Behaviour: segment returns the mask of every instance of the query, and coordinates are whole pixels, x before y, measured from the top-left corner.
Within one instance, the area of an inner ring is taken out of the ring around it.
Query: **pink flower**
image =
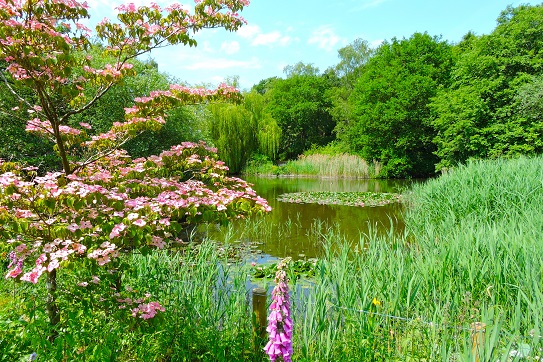
[[[110,239],[120,236],[120,233],[125,230],[126,227],[127,226],[122,223],[119,223],[114,226],[109,236]]]
[[[89,222],[91,221],[84,221],[82,220],[79,225],[80,229],[91,229],[93,227],[91,223]]]
[[[131,221],[136,219],[139,218],[139,214],[135,213],[130,213],[127,217],[127,219]]]
[[[13,269],[9,271],[5,278],[7,279],[9,278],[13,278],[17,277],[21,272],[22,274],[22,269],[18,266]]]
[[[156,314],[158,310],[163,312],[166,310],[165,309],[160,303],[156,302],[150,302],[148,303],[143,303],[138,305],[138,307],[132,309],[132,316],[136,317],[139,313],[140,318],[144,319],[145,320],[153,318]]]
[[[291,259],[286,257],[282,262],[278,264],[275,281],[276,285],[273,290],[272,295],[272,302],[269,308],[271,312],[268,318],[269,324],[267,328],[269,336],[269,340],[264,349],[268,355],[271,361],[275,361],[280,355],[284,362],[292,362],[291,356],[293,352],[292,341],[292,321],[290,311],[290,303],[288,285],[288,279],[284,269]]]
[[[152,236],[152,240],[151,244],[155,246],[160,249],[163,249],[166,244],[161,237],[156,236]]]
[[[79,229],[79,225],[78,225],[74,223],[71,224],[66,228],[73,233],[74,232],[78,229]]]
[[[133,224],[138,226],[142,227],[146,225],[146,221],[145,221],[142,219],[138,219],[134,221]]]

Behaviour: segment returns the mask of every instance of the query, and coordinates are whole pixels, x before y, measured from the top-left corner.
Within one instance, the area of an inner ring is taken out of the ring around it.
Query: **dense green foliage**
[[[281,129],[282,133],[281,139],[280,154],[280,159],[290,159],[295,158],[313,145],[324,145],[333,140],[332,132],[335,126],[334,120],[328,111],[331,105],[330,101],[325,95],[329,85],[326,79],[320,76],[295,73],[288,78],[275,80],[270,88],[266,93],[268,100],[267,108]]]
[[[336,127],[335,131],[337,138],[342,139],[346,130],[353,126],[353,102],[348,101],[354,89],[358,79],[363,71],[366,64],[374,53],[374,49],[371,48],[367,41],[359,38],[354,41],[350,44],[338,50],[338,54],[340,61],[336,66],[327,70],[325,74],[333,81],[334,85],[328,90],[327,95],[333,104],[329,111],[336,123]]]
[[[245,94],[243,102],[239,105],[231,104],[216,104],[209,107],[208,123],[210,138],[218,149],[218,154],[227,164],[231,173],[239,173],[253,154],[257,153],[265,156],[272,160],[276,160],[278,155],[281,131],[276,122],[266,110],[263,96],[255,91]]]
[[[15,97],[2,80],[0,83],[0,129],[2,133],[2,142],[0,142],[0,159],[15,161],[24,161],[36,165],[42,170],[60,169],[60,164],[54,151],[52,143],[40,137],[25,131],[25,120],[20,119],[5,111],[21,106]],[[21,90],[26,94],[31,95],[27,90]]]
[[[335,137],[349,151],[359,154],[370,163],[376,161],[382,165],[379,177],[409,177],[432,176],[436,171],[463,163],[472,158],[492,158],[539,154],[543,151],[541,111],[543,107],[542,97],[542,62],[543,30],[541,21],[543,6],[522,5],[504,10],[497,20],[497,26],[491,34],[478,36],[468,32],[460,43],[453,45],[431,35],[417,33],[408,38],[391,40],[372,50],[365,41],[359,39],[339,50],[339,63],[319,76],[314,67],[300,63],[287,67],[287,79],[265,79],[254,88],[267,96],[268,106],[283,131],[281,150],[282,159],[293,159],[314,144],[323,144]],[[334,136],[324,132],[318,135],[305,134],[304,129],[319,129],[324,119],[327,125],[337,123]],[[317,102],[307,87],[319,88],[308,79],[325,85],[325,95]],[[322,110],[321,117],[309,111]]]
[[[408,177],[431,176],[437,171],[461,164],[471,159],[509,157],[540,154],[543,150],[543,122],[541,116],[543,108],[543,24],[543,5],[507,7],[499,16],[496,27],[489,35],[478,35],[468,32],[458,44],[452,44],[425,33],[416,33],[407,38],[388,40],[374,50],[364,39],[357,39],[338,50],[338,63],[321,73],[314,65],[300,62],[284,67],[285,78],[274,77],[261,80],[246,97],[242,105],[189,107],[171,110],[165,127],[156,133],[148,131],[123,146],[134,158],[157,153],[181,141],[195,141],[202,139],[213,142],[233,173],[239,173],[251,158],[263,156],[274,163],[293,160],[312,148],[334,142],[341,151],[361,155],[371,167],[375,162],[382,166],[376,177]],[[133,64],[139,75],[116,86],[83,115],[75,115],[71,123],[85,122],[91,124],[96,132],[102,131],[116,121],[123,120],[125,107],[130,106],[132,97],[148,95],[151,89],[166,89],[170,77],[158,71],[154,62],[134,59]],[[4,111],[0,113],[0,127],[7,142],[0,145],[0,158],[26,161],[41,164],[42,170],[58,168],[52,145],[25,132],[21,123]],[[0,104],[5,111],[18,106],[10,91],[3,84],[0,88]],[[93,66],[100,67],[112,60],[93,57]],[[90,52],[100,53],[99,45]]]
[[[437,91],[438,87],[447,85],[452,64],[452,51],[448,44],[426,34],[417,33],[408,39],[399,40],[394,39],[381,45],[365,67],[357,83],[351,98],[355,108],[355,117],[354,124],[346,130],[346,137],[352,149],[366,159],[379,161],[382,165],[382,176],[391,177],[424,176],[432,173],[437,159],[433,154],[435,147],[432,142],[434,133],[431,123],[431,115],[428,104]]]
[[[435,140],[440,161],[437,168],[454,166],[471,158],[510,157],[522,154],[538,154],[542,152],[541,134],[543,127],[539,111],[541,104],[541,83],[538,77],[543,73],[543,24],[541,20],[543,16],[543,5],[508,8],[500,15],[496,29],[490,34],[475,38],[468,38],[463,44],[453,71],[452,86],[440,90],[432,105],[437,115],[433,123],[437,133]]]

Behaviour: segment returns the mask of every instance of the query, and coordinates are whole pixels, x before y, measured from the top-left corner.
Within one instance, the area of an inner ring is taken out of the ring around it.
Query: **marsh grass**
[[[312,176],[341,178],[354,178],[365,179],[372,178],[378,175],[380,170],[380,163],[369,164],[359,156],[342,153],[333,155],[323,154],[315,154],[301,155],[297,160],[289,161],[284,164],[279,166],[275,166],[270,163],[260,163],[250,164],[244,169],[244,174],[253,175],[281,175]]]
[[[478,322],[485,324],[485,334],[477,354],[480,361],[520,361],[537,360],[543,354],[542,333],[543,241],[540,234],[543,229],[543,211],[541,207],[543,179],[542,157],[526,159],[474,162],[414,188],[411,197],[411,207],[406,216],[407,229],[403,235],[391,234],[382,236],[369,232],[354,246],[334,230],[324,231],[325,251],[316,273],[315,292],[307,295],[303,303],[306,307],[299,318],[295,320],[298,351],[300,360],[378,361],[383,360],[474,361],[472,324]]]

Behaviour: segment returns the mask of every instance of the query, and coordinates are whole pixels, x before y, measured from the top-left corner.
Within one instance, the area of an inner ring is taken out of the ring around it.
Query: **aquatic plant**
[[[355,192],[297,192],[295,193],[287,193],[279,195],[278,201],[293,203],[312,203],[334,205],[338,205],[366,207],[380,206],[401,201],[401,195],[396,193]]]

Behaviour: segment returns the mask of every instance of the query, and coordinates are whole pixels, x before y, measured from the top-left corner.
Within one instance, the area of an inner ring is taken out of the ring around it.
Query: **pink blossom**
[[[92,225],[87,219],[87,221],[81,220],[80,225],[79,224],[80,229],[92,229],[93,226]]]
[[[121,235],[119,234],[126,229],[126,225],[122,224],[124,223],[119,223],[114,226],[109,236],[110,240]]]
[[[142,227],[146,225],[146,220],[145,222],[142,218],[138,219],[134,221],[133,222],[134,225]]]
[[[138,305],[138,307],[132,309],[132,316],[136,317],[137,316],[139,315],[139,317],[145,320],[153,318],[156,314],[158,310],[163,312],[166,310],[165,309],[160,303],[156,302],[150,302],[148,303],[142,303]]]
[[[6,279],[11,278],[15,278],[20,274],[22,273],[22,270],[20,266],[16,266],[16,267],[9,271],[5,277]]]
[[[292,343],[292,321],[290,313],[290,300],[288,286],[288,280],[285,269],[291,258],[285,258],[278,265],[275,279],[276,285],[273,290],[272,295],[272,302],[269,308],[270,312],[268,319],[269,323],[267,330],[269,336],[269,340],[264,349],[268,355],[271,361],[275,361],[278,357],[282,357],[284,362],[291,362],[293,350]]]
[[[139,214],[137,213],[130,213],[129,215],[128,213],[127,219],[131,221],[139,218]]]
[[[152,245],[153,245],[160,249],[163,249],[166,244],[161,237],[156,236],[152,236],[151,246]]]
[[[71,224],[66,228],[73,233],[74,232],[79,229],[79,225],[78,225],[74,223]]]

